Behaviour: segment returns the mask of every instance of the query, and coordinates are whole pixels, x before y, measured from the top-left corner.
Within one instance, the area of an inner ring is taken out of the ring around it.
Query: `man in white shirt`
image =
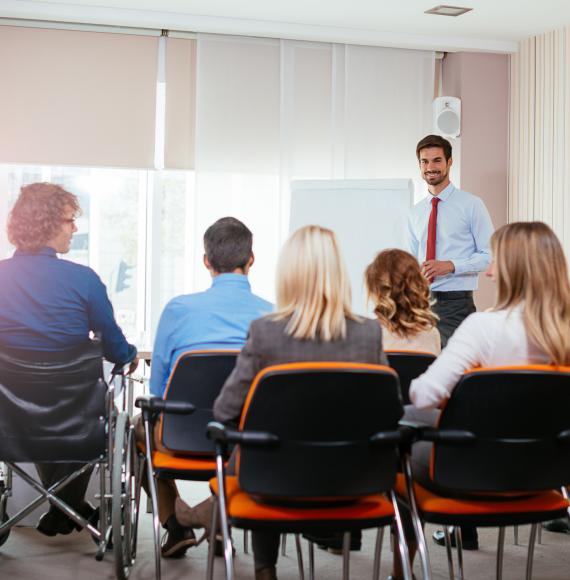
[[[437,301],[434,308],[440,319],[438,324],[443,348],[454,331],[467,316],[476,310],[473,300],[473,292],[477,287],[479,273],[485,271],[490,262],[489,240],[493,231],[493,226],[488,212],[481,198],[457,188],[450,182],[449,173],[453,161],[451,143],[440,136],[428,135],[417,144],[416,152],[422,177],[426,181],[430,195],[414,206],[409,219],[409,249],[422,266],[423,273],[431,282],[431,293]]]

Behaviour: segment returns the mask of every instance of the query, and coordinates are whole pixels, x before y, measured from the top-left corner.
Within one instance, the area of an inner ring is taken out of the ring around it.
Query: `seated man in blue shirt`
[[[138,362],[136,348],[128,343],[114,319],[113,310],[104,285],[95,272],[90,268],[56,257],[69,251],[73,234],[77,231],[75,220],[80,211],[77,197],[56,184],[36,183],[23,187],[9,217],[7,229],[9,241],[17,248],[13,257],[0,262],[0,347],[30,351],[59,352],[70,349],[88,340],[91,332],[100,334],[105,358],[113,363],[130,364],[133,371]],[[87,518],[94,509],[83,499],[90,476],[90,471],[74,480],[58,493],[59,497]],[[57,509],[51,507],[41,518],[36,529],[47,535],[68,534],[74,529],[74,523]],[[78,464],[38,464],[37,469],[44,486],[48,487],[79,468]]]
[[[169,302],[162,313],[156,335],[151,364],[150,390],[153,395],[163,396],[168,379],[178,358],[182,353],[193,350],[224,349],[238,349],[244,346],[251,321],[268,313],[273,309],[271,304],[252,293],[247,276],[254,259],[252,248],[252,233],[243,223],[231,216],[218,220],[206,230],[204,237],[204,264],[212,276],[212,285],[207,291],[176,297]],[[160,521],[167,530],[167,535],[162,544],[162,556],[167,557],[182,557],[188,548],[197,543],[191,529],[180,526],[175,517],[175,503],[178,493],[175,482],[171,480],[157,479],[157,486]],[[137,426],[137,439],[144,442],[144,433],[140,420]],[[205,520],[209,523],[207,514]]]

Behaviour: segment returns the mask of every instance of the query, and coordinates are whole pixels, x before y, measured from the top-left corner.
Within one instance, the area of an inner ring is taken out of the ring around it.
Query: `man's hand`
[[[437,277],[446,275],[454,272],[455,268],[453,262],[449,260],[445,261],[435,260],[428,260],[421,264],[422,274],[431,282]]]
[[[138,366],[139,362],[139,358],[138,356],[134,358],[129,365],[128,370],[126,374],[128,375],[132,375],[130,374],[134,373]]]

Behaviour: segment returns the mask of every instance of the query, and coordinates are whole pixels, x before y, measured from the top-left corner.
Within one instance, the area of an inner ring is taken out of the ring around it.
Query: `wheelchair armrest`
[[[210,422],[207,427],[207,437],[223,445],[231,443],[238,444],[249,447],[264,447],[275,446],[280,442],[279,437],[268,432],[254,431],[240,431],[228,428],[219,422]]]
[[[169,414],[178,414],[187,415],[193,413],[196,409],[192,403],[181,401],[173,401],[165,400],[160,397],[155,396],[151,397],[146,396],[142,397],[138,397],[135,402],[135,406],[144,411],[148,411],[154,414],[164,413]]]
[[[475,434],[469,431],[463,430],[441,430],[431,427],[424,427],[419,429],[417,440],[435,442],[450,445],[464,445],[473,443],[477,438]]]

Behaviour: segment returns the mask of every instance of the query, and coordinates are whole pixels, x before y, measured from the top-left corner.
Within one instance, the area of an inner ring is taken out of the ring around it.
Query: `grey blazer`
[[[247,342],[238,357],[235,368],[226,381],[214,404],[214,418],[222,423],[234,423],[238,421],[250,386],[255,376],[264,368],[272,365],[292,362],[313,361],[340,361],[387,365],[387,359],[382,347],[382,331],[378,321],[364,318],[359,322],[347,319],[347,335],[346,339],[327,342],[316,340],[298,340],[285,333],[286,320],[273,320],[270,315],[251,322]]]

